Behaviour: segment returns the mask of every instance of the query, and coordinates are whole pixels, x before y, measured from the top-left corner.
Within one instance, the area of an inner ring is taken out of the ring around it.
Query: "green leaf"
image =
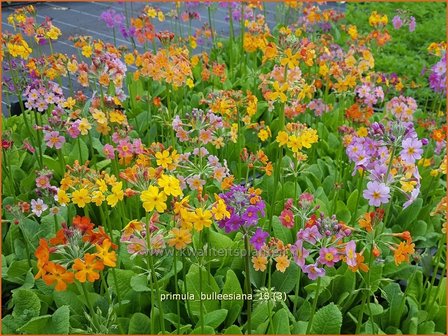
[[[193,334],[198,334],[211,335],[215,334],[215,329],[209,326],[204,326],[203,330],[205,331],[203,333],[202,330],[201,326],[200,326],[196,328],[190,333]]]
[[[277,291],[282,292],[288,293],[294,289],[297,283],[299,274],[299,268],[295,263],[291,263],[284,273],[278,272],[280,271],[275,271],[272,276],[272,285]]]
[[[278,311],[275,314],[273,318],[272,324],[272,328],[271,329],[273,334],[291,334],[289,323],[288,313],[285,308],[283,308]]]
[[[41,306],[41,302],[38,296],[32,291],[28,289],[20,289],[12,294],[12,301],[14,305],[13,314],[12,312],[13,317],[22,317],[25,315],[29,317],[29,318],[34,317],[39,315]]]
[[[137,292],[148,292],[152,290],[146,285],[148,285],[148,281],[147,277],[143,274],[137,274],[139,275],[135,275],[131,278],[130,283],[132,289]]]
[[[191,314],[196,316],[200,315],[201,294],[205,295],[210,294],[219,293],[220,290],[215,280],[211,274],[203,267],[200,269],[198,265],[192,264],[186,276],[186,292],[194,295],[195,300],[190,302],[190,306]],[[205,314],[219,309],[220,304],[218,300],[202,300],[203,310]],[[200,285],[201,281],[202,276],[202,289]]]
[[[62,306],[55,311],[53,315],[47,315],[36,317],[32,319],[25,325],[18,329],[18,331],[33,334],[68,334],[69,332],[70,324],[69,320],[70,314],[70,310],[69,306]]]
[[[150,334],[151,332],[150,328],[151,322],[150,318],[146,315],[141,313],[137,313],[133,314],[130,320],[129,325],[128,334]]]
[[[357,212],[356,206],[356,202],[358,198],[359,192],[357,189],[353,191],[348,198],[347,203],[347,207],[350,212],[354,215],[356,215],[356,210]]]
[[[74,314],[83,315],[84,311],[83,304],[75,293],[70,291],[55,291],[54,290],[53,295],[54,303],[55,301],[57,307],[61,307],[65,305],[68,305]]]
[[[231,325],[238,317],[244,304],[243,300],[223,300],[221,304],[222,308],[228,310],[226,325]],[[239,280],[235,273],[230,268],[226,274],[226,279],[223,288],[222,293],[223,295],[228,294],[238,295],[243,293]]]
[[[5,277],[8,281],[20,284],[24,284],[25,276],[27,272],[30,268],[28,263],[27,260],[19,260],[17,261],[13,261],[11,265],[9,267],[6,273],[6,277]]]
[[[311,334],[339,334],[342,324],[342,314],[339,309],[334,303],[330,303],[330,304],[322,308],[317,311],[312,322],[311,329]]]
[[[210,312],[205,315],[204,320],[205,325],[210,326],[216,329],[226,318],[227,316],[227,309],[221,309],[214,311]]]
[[[130,284],[131,279],[135,274],[134,272],[130,270],[126,270],[116,269],[115,271],[118,284],[118,288],[120,292],[120,294],[122,298],[126,296],[131,289]],[[117,293],[117,285],[114,279],[112,272],[111,271],[108,275],[107,280],[108,285],[112,288],[115,293]]]
[[[411,223],[415,223],[415,221],[421,209],[422,209],[423,201],[421,198],[418,198],[407,208],[403,210],[396,220],[396,224],[400,225],[407,228]]]
[[[231,326],[226,329],[225,328],[224,334],[242,334],[242,332],[240,328],[241,327],[235,326],[237,325],[233,325]]]

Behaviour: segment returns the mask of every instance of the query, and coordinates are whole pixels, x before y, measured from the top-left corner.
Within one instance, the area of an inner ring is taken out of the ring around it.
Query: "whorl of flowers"
[[[258,222],[259,218],[265,215],[265,203],[259,195],[259,190],[255,190],[244,186],[233,185],[228,192],[219,195],[224,202],[231,217],[223,219],[218,222],[219,226],[224,229],[227,233],[238,230],[242,227],[249,227],[254,225]]]

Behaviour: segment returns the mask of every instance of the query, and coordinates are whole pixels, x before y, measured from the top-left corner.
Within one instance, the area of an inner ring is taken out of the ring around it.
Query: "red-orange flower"
[[[74,262],[73,269],[76,271],[75,276],[76,279],[83,283],[87,281],[92,282],[99,279],[100,275],[98,273],[104,269],[104,263],[100,260],[98,260],[96,255],[88,253],[86,253],[84,257],[84,261],[78,258]]]
[[[72,283],[74,280],[74,274],[66,270],[63,266],[56,264],[52,262],[48,262],[45,268],[46,274],[42,276],[43,279],[48,286],[56,282],[56,286],[55,287],[56,291],[62,291],[66,290],[68,283]]]
[[[73,225],[77,228],[82,232],[88,231],[93,229],[94,225],[90,220],[90,218],[81,216],[75,216],[73,220]]]
[[[35,252],[35,255],[37,259],[37,266],[39,270],[39,272],[35,275],[35,279],[38,279],[47,273],[44,266],[48,263],[49,259],[49,249],[47,241],[44,239],[40,239],[39,244]]]

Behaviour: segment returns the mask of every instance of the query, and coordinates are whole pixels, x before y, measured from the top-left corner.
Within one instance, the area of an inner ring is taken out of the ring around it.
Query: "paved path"
[[[175,7],[174,2],[153,2],[148,1],[144,2],[52,2],[34,3],[37,13],[37,19],[41,22],[47,17],[52,18],[54,25],[61,29],[62,35],[54,44],[54,51],[69,55],[78,54],[72,42],[67,39],[71,36],[80,35],[88,35],[113,43],[113,31],[107,27],[100,19],[101,12],[110,9],[123,13],[127,12],[131,16],[137,16],[145,5],[150,5],[161,10],[166,13]],[[221,8],[216,3],[213,18],[214,29],[221,36],[229,36],[229,24],[225,19],[228,13],[227,9]],[[280,12],[282,5],[272,2],[265,2],[265,8],[267,23],[273,28],[283,17]],[[12,31],[12,26],[7,23],[7,17],[19,6],[2,6],[2,31]],[[192,21],[192,31],[208,21],[207,8],[201,4],[196,10],[200,13],[201,19]],[[156,30],[173,30],[171,22],[168,17],[165,22],[155,22]],[[124,39],[118,31],[116,37],[117,45],[132,47],[131,41]],[[7,99],[3,94],[2,99],[2,110],[4,115],[8,115]],[[327,7],[343,9],[345,5],[338,3],[328,3]],[[188,23],[181,22],[183,32],[188,33],[189,28]],[[239,22],[235,22],[235,31],[239,32]],[[43,51],[48,54],[50,53],[48,46],[44,46]],[[200,52],[203,46],[196,50]]]

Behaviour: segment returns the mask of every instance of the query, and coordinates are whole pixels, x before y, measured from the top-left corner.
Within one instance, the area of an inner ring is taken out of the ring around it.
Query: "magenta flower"
[[[131,157],[132,157],[133,153],[133,147],[131,143],[127,142],[127,140],[120,140],[118,145],[117,148],[118,153],[120,158]]]
[[[393,25],[394,29],[398,30],[399,29],[402,27],[403,23],[403,22],[400,16],[396,15],[392,20]]]
[[[297,265],[301,267],[303,269],[305,265],[305,260],[309,255],[309,251],[303,247],[303,241],[301,240],[297,240],[295,244],[290,246],[290,250],[292,254]]]
[[[390,197],[389,192],[390,194],[390,188],[384,183],[375,181],[371,181],[367,183],[367,188],[363,193],[363,197],[367,200],[369,201],[369,205],[378,207],[382,204],[384,204],[388,203]]]
[[[49,148],[52,148],[61,149],[63,144],[65,143],[65,139],[62,135],[61,137],[58,131],[52,131],[50,132],[45,132],[44,140]]]
[[[402,143],[403,150],[400,153],[401,159],[407,164],[414,164],[416,160],[419,160],[422,156],[423,151],[422,146],[422,142],[416,138],[406,138]]]
[[[351,240],[346,245],[345,251],[346,253],[346,262],[348,266],[350,266],[354,267],[357,265],[356,256],[356,245],[355,241]]]
[[[318,276],[319,277],[323,277],[325,274],[325,270],[322,268],[317,267],[317,262],[316,264],[312,264],[305,266],[303,271],[307,274],[309,279],[312,280],[316,280]]]
[[[250,242],[254,248],[258,251],[261,250],[261,249],[265,243],[266,239],[269,235],[268,233],[264,231],[260,228],[258,228],[252,237],[251,236]]]
[[[335,263],[339,261],[340,257],[336,248],[335,247],[331,247],[327,248],[323,247],[319,252],[319,256],[318,260],[320,263],[329,267],[333,267]]]

